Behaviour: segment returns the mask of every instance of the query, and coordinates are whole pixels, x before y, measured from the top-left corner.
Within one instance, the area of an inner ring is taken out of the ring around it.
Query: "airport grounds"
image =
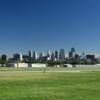
[[[65,67],[57,68],[53,67],[41,68],[21,68],[5,67],[1,67],[0,70],[0,100],[100,100],[100,67],[95,67],[89,68],[91,67],[79,68],[63,68]]]

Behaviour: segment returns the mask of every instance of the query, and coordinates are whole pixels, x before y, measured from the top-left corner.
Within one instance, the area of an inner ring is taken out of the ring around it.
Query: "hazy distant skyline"
[[[99,46],[100,41],[99,36],[100,38],[100,0],[0,0],[0,53],[26,52],[31,49],[41,51],[45,51],[49,49],[53,50],[63,48],[68,50],[72,47],[76,47],[75,48],[80,51],[100,52],[100,44]]]

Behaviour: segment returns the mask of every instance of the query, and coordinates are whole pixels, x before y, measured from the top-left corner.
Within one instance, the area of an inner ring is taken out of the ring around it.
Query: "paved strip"
[[[45,70],[41,70],[43,71],[1,71],[1,74],[3,72],[7,73],[5,72],[82,72],[80,70],[70,71],[61,71],[63,70],[56,71],[50,70],[52,71]]]

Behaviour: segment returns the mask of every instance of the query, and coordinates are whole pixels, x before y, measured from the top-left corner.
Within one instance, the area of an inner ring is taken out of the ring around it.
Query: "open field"
[[[97,69],[91,68],[70,68],[50,68],[44,69],[38,68],[27,68],[29,69],[21,68],[16,69],[14,68],[0,68],[0,100],[100,100],[100,71],[99,73],[100,68],[95,68]],[[66,70],[70,72],[65,72],[64,71]],[[52,72],[56,70],[57,72]],[[73,72],[69,73],[71,72],[69,71],[74,71]],[[33,71],[37,71],[38,72],[35,72]],[[78,72],[76,71],[80,71],[81,72]],[[60,71],[61,71],[63,72],[59,72]]]
[[[36,71],[34,72],[38,71],[42,71],[41,72],[45,70],[46,71],[51,71],[49,72],[54,71],[100,71],[100,67],[96,67],[92,68],[94,67],[90,68],[91,67],[83,68],[85,67],[81,68],[70,68],[62,67],[56,68],[58,67],[53,67],[39,68],[30,68],[32,67],[26,68],[21,68],[7,67],[0,67],[0,71],[34,71],[32,72]]]

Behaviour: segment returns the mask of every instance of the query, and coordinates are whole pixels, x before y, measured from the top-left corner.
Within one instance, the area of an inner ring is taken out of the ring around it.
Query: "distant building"
[[[18,68],[19,67],[28,68],[28,63],[10,63],[9,66],[12,67]]]
[[[69,52],[69,58],[73,58],[73,52]]]
[[[96,58],[98,64],[99,62],[100,64],[100,58]]]
[[[74,58],[75,56],[75,51],[76,53],[75,48],[71,48],[71,49],[69,53],[69,58]]]
[[[29,58],[29,56],[27,55],[23,55],[23,60],[26,62],[28,62]]]
[[[55,54],[53,52],[51,55],[51,60],[54,61],[55,61]]]
[[[33,64],[29,64],[29,67],[34,67],[38,68],[43,67],[47,67],[47,65],[45,64],[39,63],[35,63]]]
[[[75,54],[75,59],[80,59],[80,56],[77,54]]]
[[[21,52],[20,54],[14,54],[13,59],[16,61],[22,61],[23,59]]]
[[[1,60],[3,61],[7,61],[7,54],[6,56],[5,54],[1,56]]]
[[[65,53],[64,49],[60,49],[59,55],[59,59],[60,61],[64,61],[65,59]]]
[[[33,57],[33,51],[31,49],[29,52],[29,59],[32,59]]]
[[[59,52],[57,51],[55,51],[55,60],[57,60],[58,62],[59,58]]]
[[[83,52],[80,57],[80,59],[86,59],[86,56],[84,52]]]
[[[71,49],[71,52],[74,52],[72,53],[76,52],[75,48],[73,46]]]
[[[40,52],[39,55],[39,60],[42,61],[44,57],[44,56],[43,52]]]
[[[86,55],[86,58],[93,61],[95,59],[95,55]]]
[[[51,52],[50,49],[47,53],[47,60],[51,60]]]
[[[20,55],[20,59],[18,60],[22,61],[23,60],[23,56],[21,52],[19,55]]]
[[[33,53],[33,60],[37,60],[38,56],[37,58],[37,52],[35,50]]]

